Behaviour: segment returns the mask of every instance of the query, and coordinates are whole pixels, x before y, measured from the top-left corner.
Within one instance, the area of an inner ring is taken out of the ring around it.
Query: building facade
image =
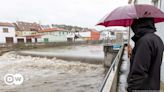
[[[21,38],[20,37],[25,37],[26,39],[25,38],[24,42],[28,42],[28,43],[32,42],[33,43],[37,42],[37,36],[38,38],[37,34],[38,36],[38,31],[41,30],[41,26],[39,24],[35,23],[31,23],[27,22],[17,21],[18,22],[14,23],[16,31],[16,36],[18,36],[19,38],[19,40],[17,41],[21,42],[24,40]]]
[[[5,23],[1,22],[0,25],[0,43],[16,43],[17,41],[16,42],[16,38],[15,35],[16,37],[15,29],[14,25],[10,23]]]
[[[67,40],[67,36],[69,33],[70,32],[63,30],[65,29],[53,28],[45,28],[47,29],[43,29],[39,31],[39,35],[42,35],[40,36],[42,37],[38,38],[38,42],[66,42]]]

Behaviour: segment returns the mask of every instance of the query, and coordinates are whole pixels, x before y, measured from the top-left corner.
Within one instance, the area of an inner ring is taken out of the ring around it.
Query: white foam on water
[[[0,57],[0,88],[1,92],[10,91],[14,91],[33,92],[79,92],[77,91],[82,92],[87,90],[89,92],[95,92],[97,91],[104,76],[104,70],[103,65],[100,65],[83,63],[76,61],[73,62],[56,59],[55,57],[52,59],[42,58],[38,57],[24,56],[17,55],[13,52],[9,52]],[[8,86],[3,82],[3,78],[5,74],[7,74],[8,73],[14,74],[18,73],[23,75],[24,79],[25,79],[23,84],[19,86]]]

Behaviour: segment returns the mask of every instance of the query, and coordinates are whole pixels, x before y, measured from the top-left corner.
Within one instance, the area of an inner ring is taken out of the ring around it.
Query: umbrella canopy
[[[102,19],[97,25],[102,25],[106,27],[111,26],[122,26],[127,27],[125,26],[130,26],[133,21],[133,19],[144,18],[154,18],[155,23],[162,22],[164,21],[164,13],[159,9],[151,5],[143,4],[138,4],[134,5],[129,5],[121,7],[119,7],[114,10],[109,14]]]

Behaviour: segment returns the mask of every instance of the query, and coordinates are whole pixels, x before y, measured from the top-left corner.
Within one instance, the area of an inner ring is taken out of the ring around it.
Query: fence
[[[99,92],[117,92],[117,86],[118,76],[118,72],[120,67],[120,63],[123,51],[124,47],[123,45],[117,54],[115,58],[112,62],[112,64],[111,64],[109,69],[104,79],[100,89]]]

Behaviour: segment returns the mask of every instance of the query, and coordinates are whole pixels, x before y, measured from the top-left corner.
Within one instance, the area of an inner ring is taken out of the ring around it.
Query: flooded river
[[[18,54],[23,55],[27,55],[25,56],[29,55],[36,56],[45,57],[45,56],[49,58],[56,57],[60,59],[66,60],[70,61],[69,60],[77,61],[77,60],[82,62],[89,63],[99,63],[99,64],[103,62],[104,58],[103,46],[101,45],[83,45],[79,46],[64,46],[52,48],[38,49],[29,50],[19,51]]]
[[[58,59],[54,57],[50,59],[42,57],[23,56],[21,55],[15,54],[18,52],[8,52],[1,56],[0,57],[0,92],[98,92],[99,89],[103,79],[105,75],[104,70],[105,72],[103,65],[101,64],[94,64],[84,63],[80,61],[70,61]],[[90,57],[103,58],[103,47],[101,46],[67,46],[68,47],[53,48],[41,49],[37,49],[28,51],[24,51],[26,52],[37,53],[45,55],[57,55],[55,54],[82,57]],[[8,73],[12,74],[16,74],[18,73],[23,75],[24,79],[24,80],[23,84],[19,85],[6,85],[4,82],[4,75]],[[164,61],[161,68],[161,79],[164,83]]]
[[[11,52],[7,53],[3,54],[5,55],[0,56],[0,92],[98,92],[98,90],[102,82],[104,75],[104,68],[102,64],[94,64],[82,63],[79,61],[66,61],[59,59],[55,58],[55,57],[51,59],[43,58],[39,57],[23,56],[15,54],[15,52]],[[10,85],[10,86],[5,84],[3,79],[6,73],[16,74],[18,73],[23,75],[24,79],[24,80],[23,84],[19,85]]]

